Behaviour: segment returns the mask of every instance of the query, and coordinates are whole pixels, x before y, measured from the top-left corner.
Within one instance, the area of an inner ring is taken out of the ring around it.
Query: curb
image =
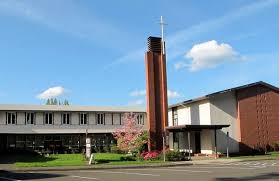
[[[64,168],[66,167],[61,168],[57,167],[56,168],[50,167],[30,168],[11,168],[6,170],[9,171],[25,172],[40,171],[66,171],[85,170],[94,170],[113,169],[125,169],[144,168],[150,168],[169,167],[182,166],[186,166],[195,165],[192,163],[182,163],[178,164],[170,164],[152,165],[140,165],[122,166],[101,166],[93,167],[95,166],[89,167],[90,166],[82,167],[72,167]]]

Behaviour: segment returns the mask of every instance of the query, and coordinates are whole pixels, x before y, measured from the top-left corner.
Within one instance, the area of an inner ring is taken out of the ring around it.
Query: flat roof
[[[169,106],[168,108],[176,107],[178,106],[187,104],[199,101],[208,99],[217,95],[229,92],[232,92],[238,90],[247,88],[258,85],[262,85],[270,88],[271,89],[276,91],[279,92],[279,88],[277,87],[262,81],[258,81],[260,82],[255,82],[253,83],[240,86],[228,89],[223,90],[216,92],[208,94],[204,96],[199,97],[192,99],[187,100],[182,102],[177,103]]]
[[[123,107],[119,106],[120,107],[114,106],[103,106],[105,107],[99,106],[87,106],[67,105],[39,105],[11,104],[0,104],[0,111],[55,111],[53,112],[57,111],[82,112],[146,112],[146,110],[144,107],[140,107],[124,106]]]
[[[221,129],[225,127],[229,127],[231,125],[179,125],[177,126],[172,126],[166,127],[167,130],[172,132],[176,132],[190,130],[195,130],[210,129]]]

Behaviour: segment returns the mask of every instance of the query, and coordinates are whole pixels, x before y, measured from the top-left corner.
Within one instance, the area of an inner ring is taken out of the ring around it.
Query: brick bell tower
[[[150,139],[148,146],[149,150],[163,150],[163,136],[165,136],[165,127],[167,126],[168,118],[168,110],[167,87],[166,63],[165,44],[162,38],[156,37],[148,37],[148,49],[145,54],[146,76],[146,86],[147,106],[147,110],[148,128]]]

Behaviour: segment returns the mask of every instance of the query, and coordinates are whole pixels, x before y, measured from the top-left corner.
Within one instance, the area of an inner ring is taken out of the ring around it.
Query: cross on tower
[[[164,39],[164,25],[168,25],[164,22],[163,17],[164,16],[161,16],[160,21],[161,31],[162,45],[162,50],[163,54],[165,54],[165,50]]]

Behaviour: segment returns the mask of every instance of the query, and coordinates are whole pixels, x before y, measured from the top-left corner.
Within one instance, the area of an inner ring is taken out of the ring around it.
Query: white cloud
[[[169,91],[167,91],[168,97],[169,98],[177,98],[181,97],[181,94],[176,91],[167,90]]]
[[[279,5],[279,0],[264,0],[262,1],[256,1],[243,6],[237,9],[235,9],[227,13],[222,16],[198,23],[186,28],[180,30],[173,33],[166,37],[167,51],[167,60],[170,61],[178,57],[182,56],[185,52],[185,47],[187,47],[195,37],[205,34],[209,32],[216,31],[221,28],[236,21],[240,20],[244,17],[248,17],[257,13],[259,13],[268,8],[273,8]],[[142,61],[145,50],[145,48],[141,48],[133,51],[129,51],[130,53],[124,55],[118,58],[112,63],[108,66],[106,68],[110,67],[114,65],[122,64],[133,61]],[[175,65],[176,68],[185,67],[186,64],[180,64]]]
[[[203,69],[209,68],[213,68],[221,64],[226,62],[231,61],[243,60],[245,58],[238,55],[238,54],[229,44],[223,43],[218,44],[218,42],[214,40],[210,40],[212,41],[205,42],[198,44],[194,45],[187,53],[185,57],[192,60],[190,64],[186,64],[185,62],[179,62],[175,64],[175,68],[178,69],[186,67],[188,67],[190,71],[197,71]]]
[[[64,88],[60,86],[55,86],[57,87],[53,87],[49,88],[41,93],[37,96],[38,99],[42,99],[44,100],[57,97],[62,95],[65,94],[66,91],[65,88]]]
[[[144,90],[136,90],[131,92],[130,95],[131,96],[136,97],[141,96],[145,96],[146,94],[146,90],[142,89]]]

